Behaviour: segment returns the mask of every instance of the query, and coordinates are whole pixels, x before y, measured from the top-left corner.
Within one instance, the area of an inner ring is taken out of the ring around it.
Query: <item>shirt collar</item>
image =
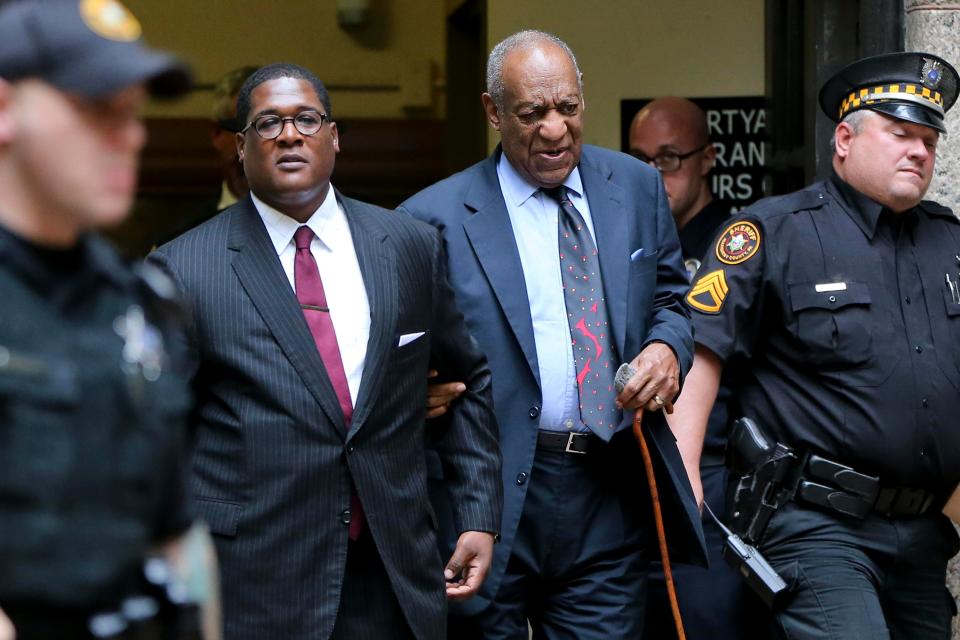
[[[269,236],[277,254],[281,254],[290,244],[297,229],[302,225],[296,220],[263,202],[251,191],[250,196],[265,225]],[[322,242],[343,219],[343,215],[336,200],[335,191],[331,185],[324,200],[318,208],[305,223]]]
[[[531,184],[518,173],[502,151],[498,163],[498,174],[500,178],[501,188],[505,198],[511,206],[516,207],[522,206],[528,199],[539,191],[539,187]],[[579,168],[575,167],[562,184],[578,197],[583,197],[583,188]]]
[[[84,269],[117,286],[127,286],[135,277],[127,266],[105,241],[90,233],[83,233],[78,240],[75,249],[62,251],[46,248],[18,235],[0,225],[0,262],[8,266],[32,282],[43,284],[44,278],[57,271],[46,268],[46,259],[56,259],[55,254],[73,253],[77,264]]]
[[[729,208],[723,206],[717,199],[712,199],[682,228],[677,231],[686,256],[700,258],[700,255],[691,255],[690,247],[697,246],[704,241],[708,242],[715,237],[720,227],[730,216]]]
[[[830,180],[827,181],[827,188],[831,191],[842,207],[860,228],[866,236],[872,239],[875,235],[880,215],[884,208],[883,206],[858,191],[839,177],[836,172],[832,170]]]

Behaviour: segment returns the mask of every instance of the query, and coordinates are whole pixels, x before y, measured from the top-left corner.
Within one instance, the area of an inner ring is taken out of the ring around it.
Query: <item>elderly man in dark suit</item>
[[[525,638],[529,621],[537,638],[641,638],[648,559],[656,554],[652,513],[639,450],[629,428],[635,409],[646,409],[645,422],[675,560],[704,560],[703,540],[695,495],[699,495],[697,459],[684,462],[661,410],[670,410],[692,358],[692,336],[682,297],[688,283],[661,178],[654,169],[626,155],[582,144],[583,93],[574,53],[554,35],[528,30],[505,39],[490,54],[483,103],[488,121],[501,135],[501,145],[488,159],[413,196],[401,209],[442,229],[451,283],[470,330],[490,359],[503,456],[504,512],[503,537],[481,595],[458,609],[450,637]],[[614,390],[614,371],[626,360],[638,371],[619,397]],[[453,521],[441,523],[442,539],[453,542]]]
[[[225,635],[233,640],[344,638],[443,638],[446,596],[455,600],[473,594],[487,571],[501,514],[500,461],[487,364],[453,303],[436,229],[338,194],[329,183],[340,141],[326,90],[313,73],[291,64],[262,67],[247,80],[238,97],[238,147],[252,195],[152,255],[180,282],[192,314],[190,345],[197,358],[196,383],[198,398],[192,484],[198,507],[215,534],[223,572]],[[432,444],[443,462],[460,536],[446,567],[437,552],[436,519],[427,497],[424,418],[427,371],[433,365],[464,380],[468,389]]]

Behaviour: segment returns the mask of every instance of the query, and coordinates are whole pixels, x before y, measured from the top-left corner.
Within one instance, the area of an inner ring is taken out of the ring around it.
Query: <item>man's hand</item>
[[[15,640],[16,634],[13,625],[7,616],[3,612],[0,608],[0,640]]]
[[[185,587],[181,596],[185,601],[200,606],[202,635],[203,640],[223,640],[221,617],[219,570],[213,540],[206,525],[195,523],[187,532],[164,544],[155,551],[166,560],[177,582]]]
[[[449,408],[450,404],[458,398],[466,389],[465,383],[460,382],[452,382],[448,383],[438,383],[428,384],[427,397],[427,401],[426,405],[427,409],[426,418],[434,418],[445,414]],[[435,378],[439,373],[435,370],[428,371],[428,378]]]
[[[486,532],[468,531],[460,535],[455,549],[443,572],[446,580],[446,594],[449,601],[463,601],[476,594],[483,582],[488,572],[492,560],[494,541],[494,535]]]
[[[617,397],[617,406],[626,409],[635,409],[642,408],[647,411],[656,411],[662,409],[669,414],[673,412],[673,402],[679,391],[679,365],[672,349],[664,343],[654,342],[645,347],[630,364],[637,371]]]

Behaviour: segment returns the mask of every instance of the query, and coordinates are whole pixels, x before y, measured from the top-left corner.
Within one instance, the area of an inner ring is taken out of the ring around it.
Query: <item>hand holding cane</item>
[[[650,492],[666,587],[677,634],[679,640],[686,640],[670,563],[665,531],[652,460],[649,451],[642,428],[643,409],[639,408],[635,410],[633,422],[633,433],[638,442],[643,459]],[[616,374],[614,384],[618,394],[622,392],[625,385],[636,372],[629,364],[624,363],[619,368]],[[658,394],[653,398],[661,408],[664,403]]]

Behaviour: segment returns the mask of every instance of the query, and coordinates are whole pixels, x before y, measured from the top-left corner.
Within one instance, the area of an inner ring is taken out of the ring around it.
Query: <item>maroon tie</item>
[[[353,409],[350,392],[340,353],[334,326],[329,312],[322,282],[316,262],[310,250],[310,246],[315,234],[308,226],[300,226],[294,235],[296,250],[294,273],[296,295],[336,395],[345,420],[346,427],[349,432]],[[351,492],[351,515],[349,523],[349,535],[352,540],[357,540],[363,529],[364,520],[362,506],[356,493]]]

